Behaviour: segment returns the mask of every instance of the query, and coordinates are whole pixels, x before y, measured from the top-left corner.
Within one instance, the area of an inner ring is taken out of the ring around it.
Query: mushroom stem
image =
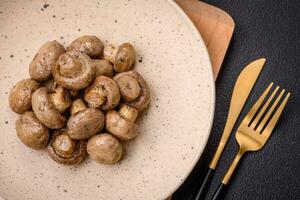
[[[75,100],[72,102],[72,104],[70,110],[70,114],[73,115],[78,112],[79,112],[85,109],[86,108],[88,107],[85,105],[86,104],[82,101],[83,100],[79,98]]]
[[[136,119],[138,115],[138,110],[126,104],[122,105],[122,106],[119,111],[120,116],[130,121],[130,122],[134,122]]]
[[[60,86],[59,86],[55,89],[54,93],[50,93],[50,98],[52,103],[59,112],[62,113],[71,105],[71,100],[69,94],[67,90]]]

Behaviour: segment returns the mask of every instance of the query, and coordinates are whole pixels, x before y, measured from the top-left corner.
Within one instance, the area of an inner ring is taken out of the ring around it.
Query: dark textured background
[[[228,190],[225,199],[252,200],[293,200],[300,199],[300,82],[300,1],[296,0],[227,0],[204,0],[209,3],[225,10],[232,16],[236,24],[236,28],[219,76],[216,82],[216,110],[213,128],[206,149],[196,167],[185,182],[174,195],[173,200],[190,200],[195,194],[203,180],[204,170],[209,163],[215,151],[225,124],[232,90],[236,79],[239,73],[247,63],[260,57],[267,57],[267,63],[242,113],[243,116],[266,86],[272,81],[289,90],[293,93],[280,121],[264,148],[260,152],[246,154],[236,171]],[[233,133],[232,134],[217,168],[206,199],[210,199],[225,173],[238,149]]]

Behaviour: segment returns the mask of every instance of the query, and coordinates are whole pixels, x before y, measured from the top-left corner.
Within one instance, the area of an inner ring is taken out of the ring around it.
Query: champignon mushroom
[[[49,138],[49,132],[47,128],[39,121],[33,112],[29,111],[26,112],[19,116],[18,120],[16,122],[16,129],[17,135],[24,144],[29,147],[37,150],[45,148],[48,142]]]
[[[120,92],[123,99],[126,102],[131,106],[141,111],[147,107],[149,105],[150,101],[150,89],[147,83],[139,73],[135,71],[129,71],[127,72],[119,73],[113,78],[117,83],[120,89]]]
[[[37,81],[30,79],[26,79],[19,81],[11,90],[9,96],[9,102],[11,109],[15,112],[20,114],[23,113],[31,108],[31,101],[33,92],[39,88],[39,84]]]
[[[88,138],[94,135],[103,129],[105,121],[105,116],[100,110],[93,108],[88,108],[76,113],[70,117],[67,123],[68,131],[68,133],[72,139],[77,140],[87,139]]]
[[[65,51],[64,47],[56,41],[49,41],[42,45],[40,48],[32,61],[29,66],[29,73],[31,77],[32,78],[39,81],[47,80],[51,75],[51,70],[52,68],[55,64],[60,55],[64,53]]]
[[[112,46],[114,45],[109,45],[105,47],[104,48],[104,53],[103,51],[104,57],[104,58],[108,60],[112,63],[114,64],[114,69],[117,73],[122,72],[124,72],[130,70],[135,62],[136,53],[134,47],[129,43],[124,43],[118,47]]]
[[[89,36],[85,35],[87,36],[82,36],[76,39],[68,46],[67,51],[77,50],[80,51],[84,52],[91,57],[97,56],[101,56],[102,54],[103,48],[104,46],[101,40],[95,36]]]
[[[85,104],[82,100],[83,99],[77,98],[79,99],[74,100],[71,105],[70,110],[70,114],[73,115],[76,113],[81,111],[87,108]]]
[[[98,76],[94,81],[92,85],[85,89],[84,93],[84,97],[85,101],[89,104],[90,107],[99,108],[100,108],[106,111],[112,109],[118,105],[120,98],[120,94],[118,86],[116,82],[110,78],[105,76]]]
[[[70,137],[65,130],[56,130],[52,135],[50,142],[47,148],[48,155],[55,161],[60,164],[69,165],[78,164],[82,162],[86,156],[87,155],[86,150],[86,141],[82,140],[75,141],[70,138]]]
[[[105,76],[112,77],[114,74],[113,66],[112,65],[108,60],[102,59],[93,59],[93,60],[95,67],[95,77],[101,76]]]
[[[121,159],[123,151],[123,147],[121,143],[113,136],[107,133],[102,133],[97,135],[96,135],[89,139],[87,145],[87,152],[91,158],[92,159],[100,163],[107,164],[112,164],[116,163]]]
[[[124,104],[118,112],[114,110],[107,112],[106,117],[106,127],[107,131],[115,136],[121,140],[127,141],[132,139],[136,137],[138,133],[137,132],[137,127],[135,123],[134,125],[134,122],[137,117],[138,113],[137,109],[134,108],[128,105]]]
[[[60,113],[64,113],[64,111],[68,109],[72,102],[71,101],[69,93],[67,90],[60,86],[58,86],[54,91],[53,93],[50,93],[50,98],[52,103],[55,107]]]
[[[52,102],[49,94],[50,90],[45,87],[41,87],[33,93],[32,98],[32,108],[34,112],[37,117],[43,124],[49,128],[54,129],[58,129],[63,127],[66,123],[66,119],[56,108]]]
[[[65,88],[72,90],[78,90],[82,89],[86,87],[93,81],[95,73],[95,67],[92,61],[88,55],[83,52],[75,51],[70,51],[72,52],[67,52],[61,55],[57,62],[57,64],[52,68],[52,72],[55,80],[57,83]]]

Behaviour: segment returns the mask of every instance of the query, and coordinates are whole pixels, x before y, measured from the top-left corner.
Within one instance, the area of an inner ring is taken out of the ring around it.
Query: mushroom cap
[[[84,52],[91,57],[95,56],[99,56],[103,54],[102,53],[104,46],[102,42],[99,38],[95,36],[91,36],[85,35],[86,36],[82,36],[76,39],[68,46],[67,51],[77,50],[78,51]]]
[[[64,47],[56,41],[49,41],[42,45],[35,56],[31,62],[29,66],[29,73],[31,77],[32,78],[39,81],[47,80],[51,75],[51,70],[52,68],[55,64],[60,55],[64,53],[65,51]]]
[[[69,108],[72,102],[68,91],[62,87],[60,86],[58,86],[54,91],[53,93],[50,93],[50,98],[52,103],[59,112],[62,113]]]
[[[33,92],[39,88],[39,83],[36,81],[32,79],[26,79],[19,81],[11,90],[9,96],[9,102],[11,109],[15,112],[20,114],[25,112],[26,111],[30,110],[31,106],[31,101]]]
[[[116,55],[117,55],[119,48],[118,46],[112,45],[111,44],[106,46],[105,45],[103,52],[103,57],[110,62],[110,63],[115,64]]]
[[[129,43],[123,43],[123,44],[119,46],[118,51],[116,55],[114,65],[114,69],[117,73],[122,72],[124,72],[130,70],[135,62],[136,53],[134,47]]]
[[[88,138],[94,135],[102,130],[104,126],[105,120],[105,116],[100,110],[93,108],[88,108],[76,113],[70,117],[67,123],[68,131],[68,133],[72,139],[77,140],[87,139]]]
[[[34,92],[32,96],[32,108],[36,116],[43,124],[49,128],[54,129],[58,129],[63,127],[66,123],[66,118],[62,115],[60,113],[55,107],[52,103],[51,99],[50,98],[49,91],[50,90],[45,87],[41,87]]]
[[[17,135],[24,144],[29,147],[37,150],[45,148],[48,143],[49,137],[49,132],[47,128],[39,121],[33,112],[29,111],[26,112],[19,116],[18,120],[16,122],[16,129]]]
[[[114,74],[114,70],[112,65],[108,60],[102,59],[93,59],[93,62],[95,66],[95,77],[102,76],[112,77]]]
[[[92,107],[99,107],[105,111],[110,110],[117,106],[120,100],[120,95],[119,88],[116,82],[112,79],[108,77],[104,76],[98,76],[94,81],[92,85],[85,89],[84,94],[84,98],[87,103]]]
[[[76,141],[72,140],[68,135],[65,130],[57,130],[52,133],[51,139],[47,148],[47,152],[50,157],[55,161],[58,163],[66,165],[70,165],[77,164],[81,163],[83,161],[87,154],[86,149],[86,141],[82,140]]]
[[[123,147],[121,143],[113,136],[107,133],[102,133],[97,135],[96,135],[89,139],[87,145],[87,151],[90,157],[94,160],[100,163],[107,164],[112,164],[116,163],[121,159],[123,151]]]
[[[138,83],[140,87],[140,90],[139,97],[133,101],[127,103],[129,105],[135,108],[140,111],[141,111],[147,107],[149,105],[150,101],[150,89],[148,84],[138,72],[132,70],[126,72],[120,73],[116,75],[115,75],[113,79],[118,83],[122,78],[124,76],[128,76],[136,80]],[[120,85],[120,90],[123,92],[127,90],[121,89],[124,86]],[[122,95],[122,92],[121,93]]]
[[[130,140],[134,138],[138,135],[137,128],[137,126],[131,121],[122,117],[117,111],[113,110],[110,111],[106,113],[106,130],[121,140],[126,141]]]
[[[122,99],[126,102],[130,102],[135,100],[139,97],[141,89],[141,88],[137,80],[133,77],[129,75],[123,75],[125,76],[120,76],[116,81],[119,87]]]
[[[65,53],[60,56],[58,60],[56,65],[52,68],[52,72],[55,80],[57,83],[65,88],[72,90],[78,90],[82,89],[86,87],[93,81],[95,74],[95,67],[91,59],[88,55],[83,52],[75,51],[71,51]]]

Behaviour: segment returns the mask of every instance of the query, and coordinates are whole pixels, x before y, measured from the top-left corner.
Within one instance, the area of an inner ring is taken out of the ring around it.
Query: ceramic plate
[[[55,0],[48,1],[31,0],[17,1],[1,0],[0,5],[0,85],[0,114],[1,139],[0,144],[0,196],[10,200],[28,199],[39,200],[64,200],[69,199],[108,200],[163,199],[167,197],[181,185],[200,157],[205,146],[209,135],[212,123],[214,110],[214,83],[208,53],[201,37],[191,22],[173,1],[163,0],[109,0],[93,1],[71,0],[67,1]],[[125,144],[126,154],[123,160],[115,165],[101,165],[89,159],[79,166],[62,166],[51,160],[44,151],[32,150],[24,146],[16,136],[14,125],[18,115],[12,112],[8,105],[8,92],[18,80],[28,77],[28,65],[40,46],[48,40],[57,40],[66,46],[75,38],[85,34],[98,36],[106,43],[120,44],[121,42],[128,41],[134,44],[138,53],[135,69],[142,74],[151,87],[152,99],[150,107],[140,118],[137,123],[139,127],[139,136],[131,142]]]

